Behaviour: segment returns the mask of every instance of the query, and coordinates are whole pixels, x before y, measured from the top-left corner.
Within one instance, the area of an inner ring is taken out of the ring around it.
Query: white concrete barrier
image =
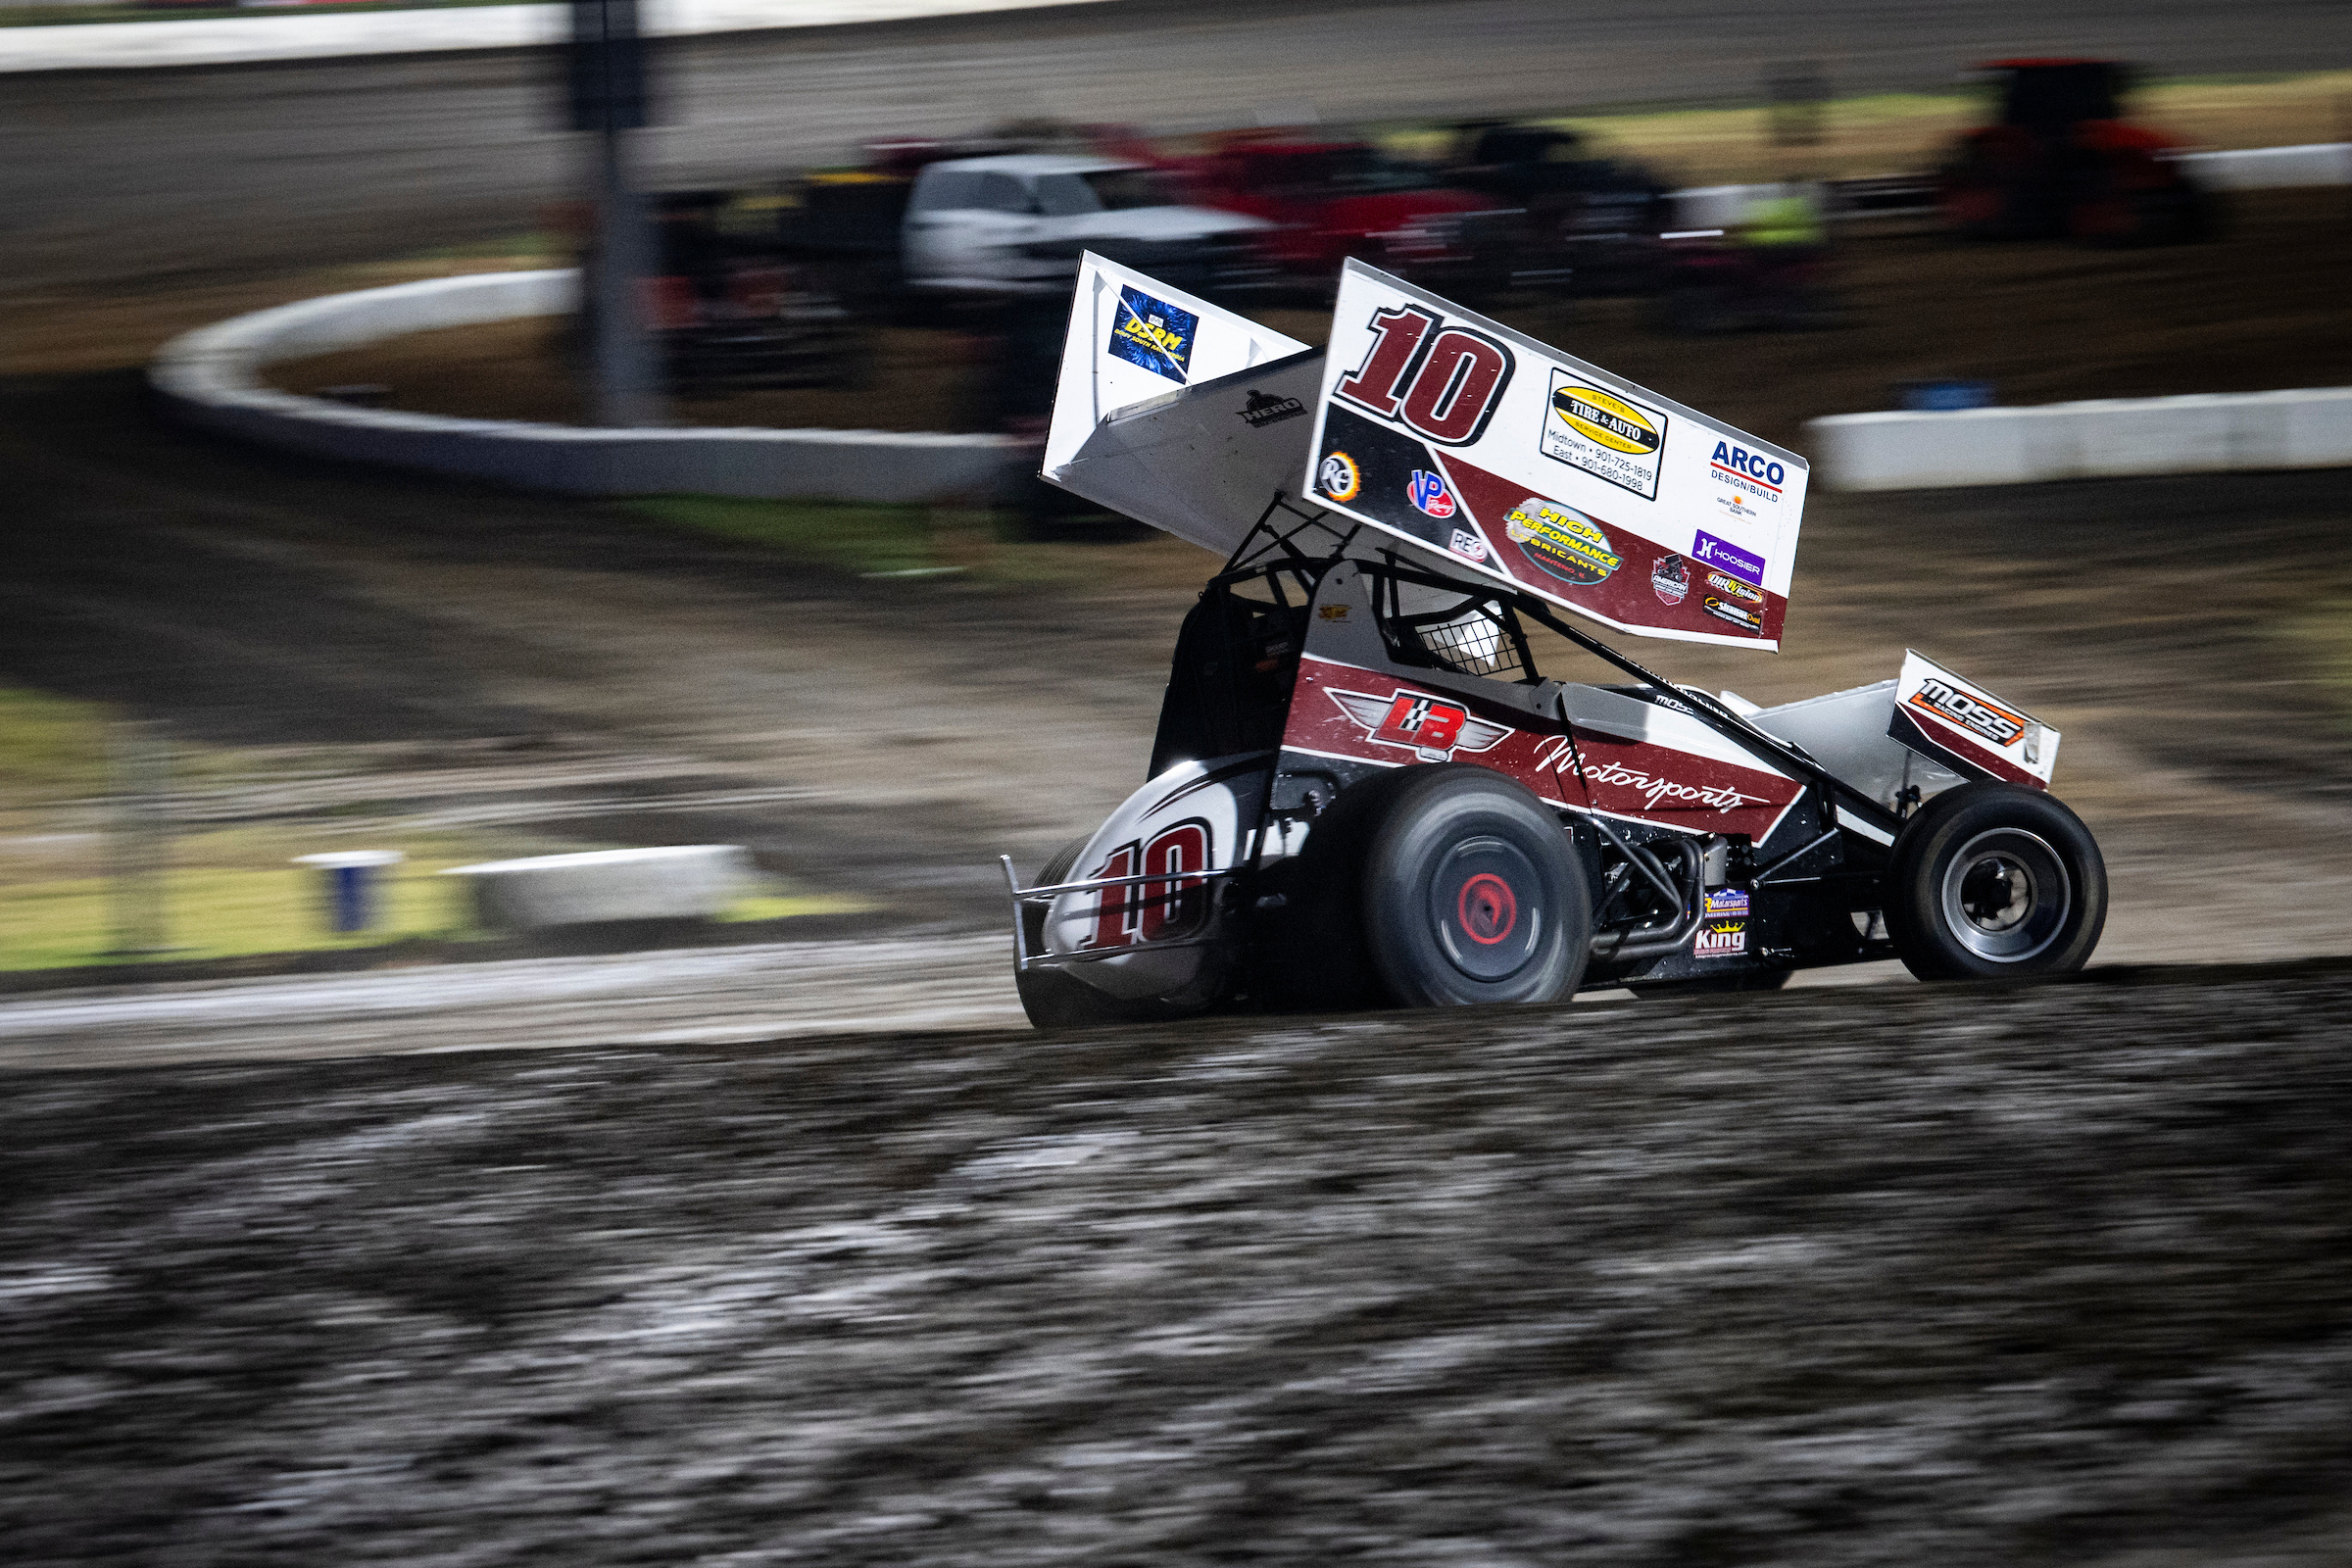
[[[595,922],[655,919],[708,919],[721,912],[740,891],[752,869],[746,852],[737,846],[705,845],[588,852],[477,863],[441,872],[466,881],[477,924],[489,929],[517,931]]]
[[[224,18],[0,27],[0,74],[34,71],[210,66],[249,62],[550,46],[568,35],[566,8],[545,2],[329,15],[271,13]],[[735,31],[836,26],[1087,3],[1100,0],[653,0],[644,9],[642,28],[655,36],[684,36]]]
[[[2334,142],[2185,154],[2180,161],[2197,182],[2215,189],[2261,189],[2352,184],[2352,143]]]
[[[1875,413],[1808,420],[1805,430],[1817,479],[1832,489],[1861,491],[2039,482],[2065,479],[2352,466],[2352,386],[2232,395],[2209,394],[2139,400],[2099,400],[2019,408],[1989,408],[1947,413]]]
[[[577,275],[572,269],[466,274],[319,298],[241,317],[184,334],[165,346],[148,368],[150,383],[175,416],[196,425],[306,455],[389,465],[569,494],[602,496],[682,494],[909,503],[965,497],[993,486],[1013,443],[994,434],[725,428],[611,429],[474,419],[356,408],[270,388],[258,374],[268,364],[341,350],[411,332],[564,313],[576,303]]]

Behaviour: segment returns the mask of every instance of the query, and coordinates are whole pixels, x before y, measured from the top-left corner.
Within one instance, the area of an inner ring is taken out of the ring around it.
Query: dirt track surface
[[[1045,1038],[1024,1034],[13,1076],[0,1106],[0,1553],[13,1563],[1002,1563],[1411,1562],[2336,1564],[2352,1456],[2351,985],[2339,967],[2002,992],[1932,990]]]
[[[949,133],[1041,113],[1182,131],[1316,113],[1327,120],[1507,114],[1649,102],[1752,101],[1776,65],[1820,61],[1841,93],[1945,88],[1973,61],[2025,54],[2115,55],[2172,74],[2309,71],[2352,61],[2352,13],[2329,0],[2084,0],[1893,7],[1840,0],[1742,7],[1706,0],[1131,0],[1072,11],[697,40],[670,51],[662,125],[645,138],[645,161],[659,183],[740,182],[844,155],[866,138]],[[315,265],[519,230],[575,182],[578,152],[561,132],[550,59],[519,53],[173,72],[82,73],[12,77],[0,99],[0,211],[10,218],[0,290],[32,294],[88,282]]]

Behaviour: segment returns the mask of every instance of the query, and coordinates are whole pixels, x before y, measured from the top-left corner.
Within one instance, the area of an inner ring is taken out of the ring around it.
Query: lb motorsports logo
[[[1106,353],[1182,384],[1188,380],[1190,360],[1199,324],[1199,317],[1130,286],[1121,287]]]
[[[1543,454],[1648,500],[1656,500],[1659,468],[1669,420],[1666,414],[1555,368],[1551,373],[1550,394],[1539,443]]]
[[[1326,687],[1326,693],[1353,724],[1365,730],[1364,738],[1374,744],[1408,749],[1422,761],[1445,761],[1457,752],[1481,753],[1492,749],[1510,733],[1509,727],[1472,716],[1463,706],[1401,687],[1387,697]]]
[[[1606,580],[1624,562],[1599,524],[1577,509],[1531,495],[1505,515],[1505,533],[1542,571],[1573,585],[1592,586]]]

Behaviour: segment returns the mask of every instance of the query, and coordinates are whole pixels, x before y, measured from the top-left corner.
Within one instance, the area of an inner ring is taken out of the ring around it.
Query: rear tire
[[[1572,996],[1582,978],[1591,947],[1590,896],[1584,875],[1557,817],[1522,786],[1493,771],[1468,764],[1446,763],[1407,768],[1383,790],[1362,861],[1360,896],[1365,945],[1373,971],[1390,1000],[1404,1006],[1547,1003]]]
[[[1910,818],[1895,841],[1887,875],[1886,916],[1889,936],[1906,967],[1921,980],[2034,978],[2077,972],[2088,961],[2102,931],[2108,904],[2104,861],[2089,831],[2073,811],[2044,793],[2002,783],[1974,781],[1936,797]]]

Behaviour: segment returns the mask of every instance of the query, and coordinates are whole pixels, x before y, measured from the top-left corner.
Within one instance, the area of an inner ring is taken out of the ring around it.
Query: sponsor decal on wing
[[[1130,285],[1121,286],[1116,313],[1105,349],[1111,355],[1182,384],[1186,382],[1200,320],[1199,315],[1174,306]]]

